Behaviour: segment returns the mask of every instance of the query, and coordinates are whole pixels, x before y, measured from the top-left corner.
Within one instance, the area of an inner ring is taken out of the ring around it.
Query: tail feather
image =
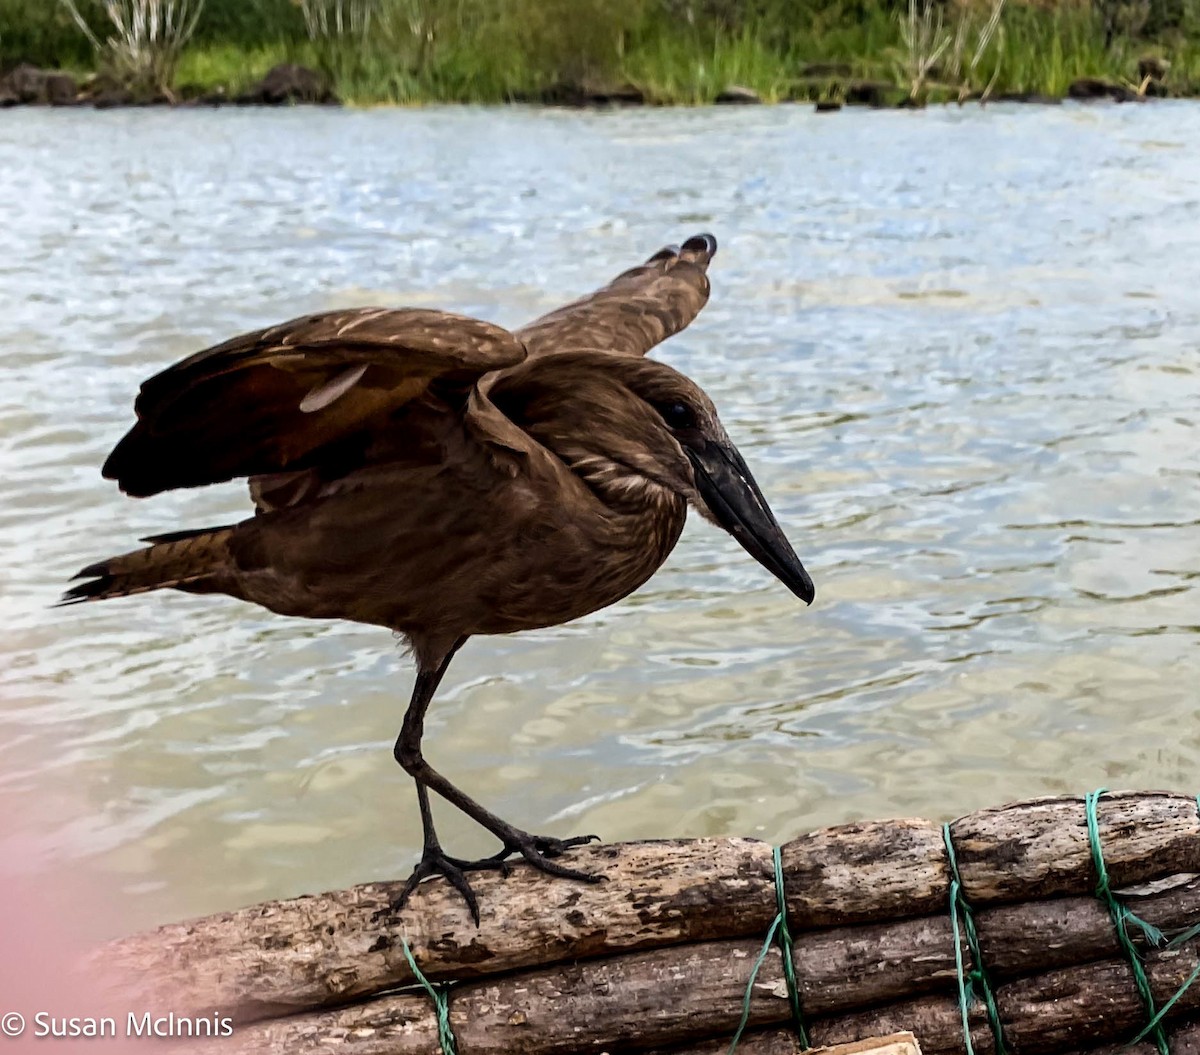
[[[230,554],[228,544],[234,529],[230,526],[196,531],[178,532],[163,536],[151,546],[94,563],[82,569],[73,579],[88,579],[66,591],[56,607],[141,593],[164,588],[179,587],[208,577],[228,566]]]

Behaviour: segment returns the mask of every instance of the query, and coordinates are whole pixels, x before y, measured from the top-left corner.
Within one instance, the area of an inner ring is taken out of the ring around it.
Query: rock
[[[1087,101],[1107,98],[1119,102],[1132,101],[1139,98],[1136,92],[1123,85],[1096,78],[1079,78],[1071,83],[1068,89],[1068,96],[1073,99]]]
[[[729,85],[715,97],[714,103],[722,105],[752,105],[762,103],[762,99],[757,92],[749,88],[738,85]]]
[[[842,101],[834,99],[827,99],[823,100],[818,100],[815,104],[815,112],[819,113],[836,112],[841,110],[843,106]]]
[[[68,74],[60,72],[52,72],[47,75],[44,86],[44,92],[46,100],[51,106],[69,106],[76,105],[78,101],[79,89],[76,80]]]
[[[22,63],[13,69],[5,79],[5,86],[16,98],[19,103],[27,105],[45,103],[46,72],[28,63]]]
[[[90,95],[89,100],[96,109],[106,109],[133,105],[135,101],[134,94],[126,88],[104,86]]]
[[[290,63],[285,63],[276,66],[270,70],[259,84],[236,100],[241,104],[281,105],[302,103],[311,104],[335,104],[339,101],[322,75],[306,67]]]
[[[890,99],[897,95],[897,89],[893,84],[885,82],[863,81],[855,81],[848,85],[845,96],[845,105],[864,105],[876,108],[889,107]]]
[[[515,101],[535,101],[548,105],[574,107],[607,106],[636,106],[645,104],[645,94],[634,85],[604,86],[566,81],[553,84],[536,95],[533,99],[526,98]]]
[[[78,87],[74,78],[60,71],[44,70],[29,63],[22,63],[9,72],[0,82],[0,106],[29,105],[73,105],[77,102]]]

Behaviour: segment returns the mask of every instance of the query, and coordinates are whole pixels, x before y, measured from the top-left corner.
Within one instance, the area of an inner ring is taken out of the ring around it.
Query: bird
[[[597,290],[513,331],[463,315],[423,308],[359,308],[316,313],[230,339],[180,361],[143,382],[134,403],[136,422],[111,452],[101,471],[132,498],[246,478],[255,511],[241,522],[145,537],[146,546],[84,567],[59,604],[90,602],[162,589],[232,596],[285,616],[349,620],[401,634],[415,661],[416,679],[392,754],[416,785],[423,835],[422,855],[393,907],[401,909],[422,879],[441,875],[459,892],[478,925],[480,908],[467,874],[484,869],[507,871],[514,856],[551,875],[586,882],[599,878],[561,860],[596,835],[557,838],[531,834],[498,817],[450,782],[425,759],[422,744],[425,715],[453,658],[469,638],[557,626],[613,604],[640,587],[663,564],[680,537],[690,508],[725,531],[796,596],[811,605],[815,588],[704,390],[682,373],[645,353],[689,324],[707,303],[716,238],[705,233],[661,250]],[[440,846],[430,793],[466,814],[500,841],[500,851],[474,862],[451,856]]]

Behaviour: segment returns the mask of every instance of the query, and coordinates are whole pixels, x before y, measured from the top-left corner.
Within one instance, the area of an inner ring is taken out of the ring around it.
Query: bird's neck
[[[571,472],[579,478],[608,509],[615,513],[639,516],[659,514],[678,515],[685,512],[685,503],[682,497],[636,468],[609,456],[580,449],[559,452]]]

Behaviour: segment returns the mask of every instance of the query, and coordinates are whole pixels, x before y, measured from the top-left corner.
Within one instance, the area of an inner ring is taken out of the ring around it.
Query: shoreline
[[[895,82],[854,77],[831,64],[811,64],[826,76],[811,76],[803,69],[785,94],[767,99],[751,88],[730,83],[710,100],[660,99],[633,85],[600,86],[562,82],[537,92],[517,93],[492,101],[431,96],[400,100],[342,100],[326,77],[309,67],[281,62],[245,91],[235,92],[225,85],[185,85],[174,95],[140,96],[96,73],[81,80],[68,71],[21,64],[0,79],[0,108],[158,108],[187,109],[235,107],[328,106],[518,105],[575,110],[811,105],[819,112],[835,112],[844,108],[911,109],[952,105],[1014,103],[1025,105],[1059,105],[1065,101],[1139,103],[1160,99],[1197,99],[1200,92],[1174,91],[1154,76],[1145,76],[1140,87],[1097,77],[1076,77],[1061,96],[1032,91],[1005,91],[986,95],[935,82],[925,85],[919,97]]]

